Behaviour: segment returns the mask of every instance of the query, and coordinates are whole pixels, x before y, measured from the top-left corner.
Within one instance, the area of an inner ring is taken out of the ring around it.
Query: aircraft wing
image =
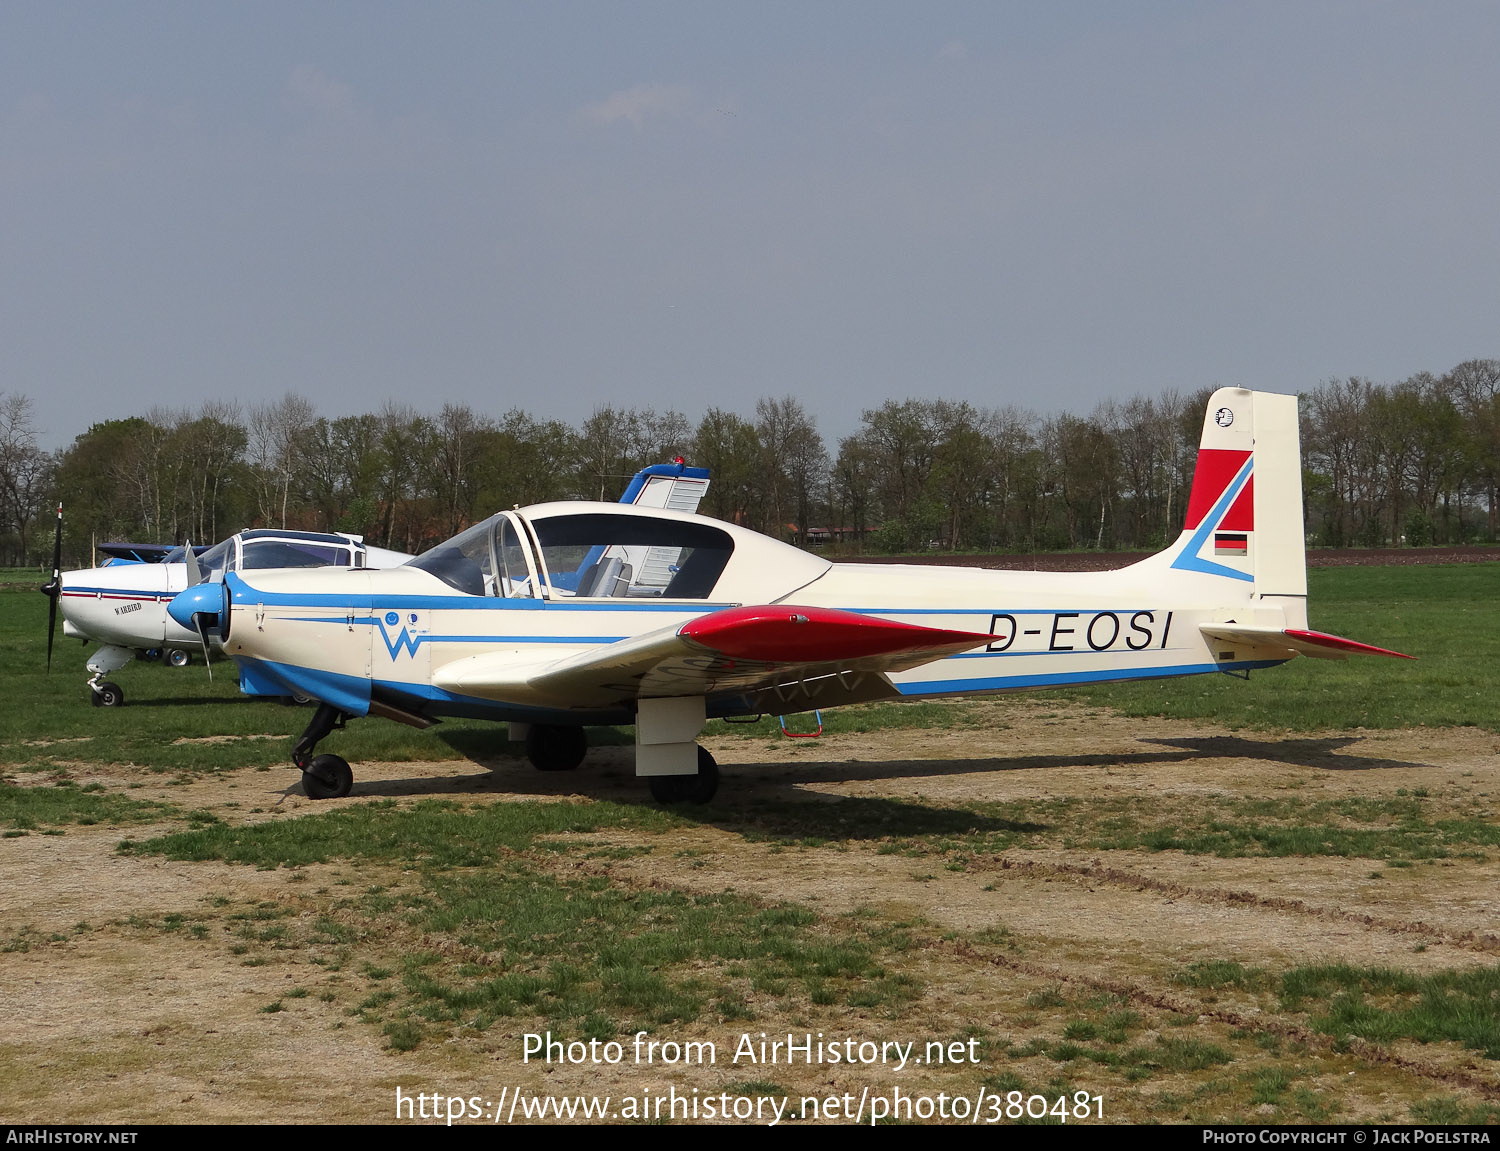
[[[1284,629],[1244,626],[1231,623],[1208,623],[1200,625],[1200,632],[1210,639],[1232,644],[1246,645],[1261,649],[1276,649],[1298,653],[1314,658],[1342,660],[1350,654],[1366,654],[1411,659],[1416,657],[1321,632],[1299,629]]]
[[[554,660],[524,660],[512,652],[491,652],[456,661],[433,671],[433,685],[445,690],[508,702],[571,707],[603,707],[638,698],[754,693],[793,683],[839,677],[846,680],[904,670],[994,641],[991,635],[911,625],[835,609],[768,605],[722,609],[681,625],[661,629]]]

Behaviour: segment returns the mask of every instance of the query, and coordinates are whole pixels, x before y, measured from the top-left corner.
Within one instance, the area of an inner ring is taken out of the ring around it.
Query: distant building
[[[867,536],[877,528],[871,527],[857,529],[849,527],[831,527],[809,526],[806,533],[804,542],[808,545],[813,546],[834,542],[847,542]]]

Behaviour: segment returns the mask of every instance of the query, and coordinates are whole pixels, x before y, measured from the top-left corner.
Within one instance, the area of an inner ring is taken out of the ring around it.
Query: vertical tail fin
[[[1226,387],[1215,392],[1208,402],[1182,537],[1171,551],[1171,568],[1250,583],[1256,599],[1275,597],[1291,619],[1305,618],[1306,581],[1297,397]]]

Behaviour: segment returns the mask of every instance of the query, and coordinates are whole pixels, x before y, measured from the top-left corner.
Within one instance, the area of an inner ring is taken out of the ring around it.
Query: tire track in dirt
[[[1444,1086],[1468,1088],[1490,1099],[1500,1099],[1500,1082],[1463,1070],[1408,1056],[1373,1041],[1354,1036],[1339,1039],[1286,1019],[1226,1009],[1180,998],[1166,992],[1112,978],[1035,963],[1002,954],[986,953],[964,941],[940,940],[931,945],[949,950],[955,956],[1066,985],[1072,984],[1115,995],[1139,1005],[1210,1020],[1235,1028],[1270,1034],[1332,1052],[1341,1050],[1371,1062],[1390,1066]]]
[[[1454,933],[1420,921],[1412,921],[1321,907],[1299,899],[1259,895],[1254,892],[1220,888],[1196,887],[1103,865],[1047,863],[1001,857],[993,861],[971,860],[968,866],[973,870],[1015,871],[1032,877],[1047,876],[1070,880],[1087,880],[1209,904],[1256,908],[1351,924],[1442,943],[1459,949],[1488,954],[1500,953],[1500,937],[1492,933],[1473,931]]]
[[[1356,1036],[1335,1037],[1279,1015],[1206,1004],[1197,999],[1117,977],[1031,961],[964,940],[946,938],[933,931],[924,941],[924,946],[966,966],[982,964],[1063,986],[1073,986],[1117,996],[1132,1004],[1205,1020],[1225,1026],[1273,1036],[1333,1054],[1343,1053],[1413,1075],[1440,1087],[1471,1090],[1488,1100],[1500,1100],[1500,1080],[1431,1059],[1417,1058],[1375,1041]],[[996,869],[1053,874],[1063,878],[1098,878],[1096,873],[1111,872],[1107,883],[1128,877],[1155,891],[1175,894],[1178,890],[1190,898],[1200,894],[1184,885],[1165,883],[1115,869],[1040,865],[1013,860],[1008,868],[1002,859]],[[573,860],[563,869],[566,873],[622,880],[621,869],[605,862]],[[626,882],[662,892],[680,891],[683,884],[659,877],[635,877]],[[535,863],[556,868],[559,862],[536,855]],[[1453,1051],[1455,1060],[1473,1057],[1471,1051]],[[1366,917],[1348,916],[1358,924]],[[1266,900],[1268,904],[1299,901]],[[1278,906],[1267,909],[1281,911],[1289,909]],[[1237,893],[1257,902],[1249,893]]]

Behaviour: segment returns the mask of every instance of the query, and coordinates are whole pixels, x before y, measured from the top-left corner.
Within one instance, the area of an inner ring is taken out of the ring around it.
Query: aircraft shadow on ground
[[[719,795],[709,806],[686,804],[672,808],[681,817],[709,826],[779,838],[885,839],[889,837],[984,834],[1021,837],[1051,830],[1048,822],[1000,817],[928,800],[827,794],[803,789],[807,783],[850,783],[943,777],[1001,771],[1028,771],[1074,768],[1143,768],[1217,758],[1269,762],[1327,770],[1361,770],[1426,767],[1431,765],[1391,759],[1338,754],[1340,750],[1361,741],[1359,737],[1260,740],[1234,736],[1142,740],[1173,750],[1107,754],[1039,755],[934,760],[846,761],[734,764],[727,753]],[[354,796],[460,798],[499,793],[540,798],[579,796],[631,804],[652,805],[644,780],[637,779],[624,749],[595,748],[579,771],[543,774],[512,755],[477,756],[448,775],[356,782]],[[601,762],[599,752],[615,750],[614,761]]]
[[[128,695],[124,710],[128,710],[206,706],[221,708],[228,702],[224,698],[207,696],[181,697],[158,697],[132,696]],[[84,702],[88,702],[86,696]]]
[[[776,839],[829,838],[851,840],[912,836],[993,834],[1021,836],[1049,831],[1050,823],[1012,819],[915,800],[824,795],[794,789],[795,780],[738,779],[727,773],[716,801],[707,805],[682,804],[671,809],[688,820],[734,832],[750,831]],[[502,764],[489,773],[461,772],[445,777],[425,777],[356,782],[352,796],[376,798],[466,798],[498,793],[540,798],[559,798],[577,795],[635,805],[654,805],[643,781],[622,767],[591,771],[587,763],[574,773],[539,773],[523,762]],[[750,787],[757,791],[753,801],[741,793]]]
[[[1370,770],[1404,768],[1430,768],[1431,764],[1380,757],[1338,754],[1340,750],[1363,742],[1363,737],[1309,738],[1288,739],[1284,738],[1253,739],[1240,736],[1210,736],[1206,737],[1146,739],[1142,742],[1183,749],[1193,758],[1252,759],[1325,770]]]

